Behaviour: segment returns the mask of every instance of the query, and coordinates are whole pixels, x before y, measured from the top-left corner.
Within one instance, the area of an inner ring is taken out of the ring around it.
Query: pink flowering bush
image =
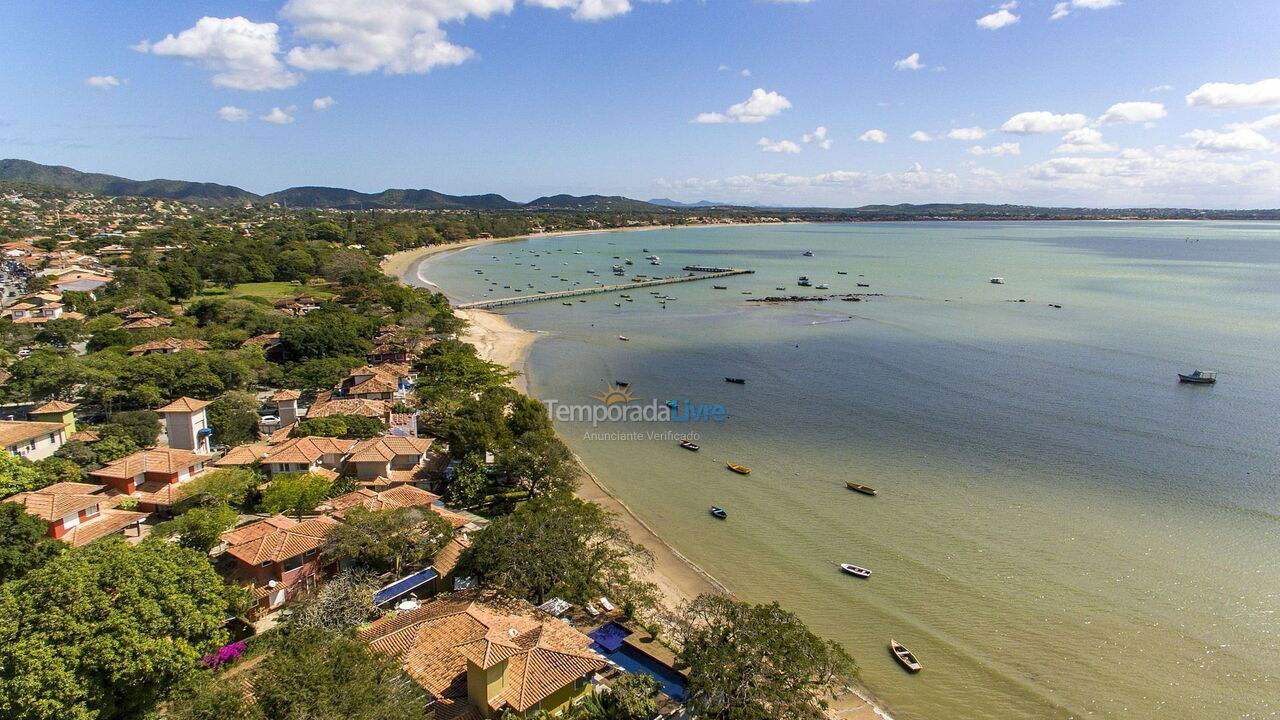
[[[240,657],[244,653],[247,648],[246,642],[234,642],[220,648],[217,652],[206,655],[200,661],[203,667],[211,669],[218,669]]]

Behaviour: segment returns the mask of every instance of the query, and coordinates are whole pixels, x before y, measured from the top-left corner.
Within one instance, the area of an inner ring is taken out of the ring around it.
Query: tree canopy
[[[261,505],[266,512],[277,513],[292,513],[300,519],[301,515],[315,509],[326,497],[332,484],[329,480],[319,475],[307,472],[276,474],[263,490]]]
[[[324,554],[334,559],[352,562],[358,567],[381,572],[400,569],[405,566],[420,566],[430,561],[452,536],[452,528],[448,521],[432,510],[423,508],[400,508],[373,511],[357,506],[346,512],[343,523],[332,530],[326,538]]]
[[[0,584],[20,579],[28,572],[42,566],[64,549],[66,545],[47,536],[47,522],[26,512],[22,506],[15,503],[5,502],[0,504]]]

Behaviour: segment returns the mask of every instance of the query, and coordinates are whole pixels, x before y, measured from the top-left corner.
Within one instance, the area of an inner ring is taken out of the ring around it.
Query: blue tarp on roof
[[[375,604],[380,605],[390,602],[411,591],[439,577],[439,573],[432,568],[427,568],[396,581],[384,587],[375,593]]]

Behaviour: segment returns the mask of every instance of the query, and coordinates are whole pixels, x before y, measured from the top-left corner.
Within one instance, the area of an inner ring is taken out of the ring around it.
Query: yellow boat
[[[751,468],[731,463],[727,463],[727,468],[732,471],[739,474],[744,475],[749,475],[751,471]]]

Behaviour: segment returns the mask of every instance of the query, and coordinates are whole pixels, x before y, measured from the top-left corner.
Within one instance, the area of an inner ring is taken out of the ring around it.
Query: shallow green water
[[[459,301],[528,292],[608,279],[612,256],[635,258],[634,272],[675,273],[688,262],[756,269],[716,291],[709,282],[672,285],[660,292],[678,297],[663,310],[646,291],[632,291],[632,304],[604,294],[567,307],[552,301],[507,309],[514,324],[545,334],[529,357],[531,389],[538,398],[589,404],[609,381],[628,381],[639,401],[678,399],[723,405],[731,416],[723,423],[588,426],[561,422],[561,433],[596,473],[668,541],[748,600],[777,600],[853,651],[867,681],[897,718],[1270,718],[1280,712],[1280,489],[1280,379],[1280,225],[1257,223],[914,223],[692,229],[552,238],[477,248],[432,258],[417,271]],[[840,292],[885,293],[860,303],[832,302],[762,307],[745,301],[785,285],[793,293],[801,273]],[[668,441],[591,439],[592,433],[674,430],[697,432],[703,451],[689,454]],[[891,636],[913,648],[927,669],[914,677],[899,671],[884,646]],[[1179,386],[1174,373],[1199,368],[1222,371],[1216,387]],[[875,570],[868,582],[840,575],[836,562],[854,562]],[[876,499],[850,493],[842,484],[851,479],[878,487]],[[715,522],[705,511],[713,503],[730,510],[729,522]],[[753,467],[747,479],[724,470],[726,459]],[[746,386],[726,384],[724,375],[747,378]],[[656,252],[661,269],[641,259]]]

